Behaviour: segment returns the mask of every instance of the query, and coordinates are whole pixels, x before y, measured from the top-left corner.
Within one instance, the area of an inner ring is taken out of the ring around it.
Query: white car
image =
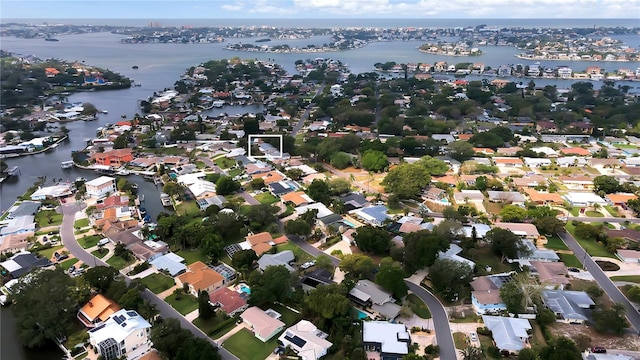
[[[313,260],[312,261],[306,262],[301,265],[302,270],[303,269],[306,269],[310,267],[315,265],[317,261]]]
[[[477,336],[476,332],[472,332],[471,331],[470,336],[471,341],[475,341],[473,342],[477,341]]]

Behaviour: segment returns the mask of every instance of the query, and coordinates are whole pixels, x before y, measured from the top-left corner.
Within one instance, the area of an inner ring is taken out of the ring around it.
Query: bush
[[[487,351],[490,356],[494,358],[501,358],[502,356],[500,349],[495,346],[490,346]]]
[[[439,354],[439,346],[437,345],[429,345],[427,346],[426,346],[424,351],[425,353],[426,354],[438,356]]]
[[[146,270],[150,267],[150,264],[148,262],[144,262],[135,266],[131,272],[130,273],[131,275],[135,275],[140,273]]]
[[[488,328],[484,327],[478,327],[476,330],[476,332],[480,335],[491,336],[491,332]]]

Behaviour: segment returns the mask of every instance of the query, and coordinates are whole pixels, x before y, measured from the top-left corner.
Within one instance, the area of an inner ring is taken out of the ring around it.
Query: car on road
[[[470,340],[474,342],[478,340],[476,332],[471,332],[470,335]]]
[[[605,348],[601,346],[594,346],[596,347],[592,347],[591,350],[592,353],[605,353],[607,352]]]

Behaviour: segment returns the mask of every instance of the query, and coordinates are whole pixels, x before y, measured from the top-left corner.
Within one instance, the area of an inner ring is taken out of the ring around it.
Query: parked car
[[[301,268],[304,269],[310,268],[310,267],[315,265],[317,261],[313,260],[311,261],[306,262],[301,265]]]
[[[471,341],[475,341],[473,342],[477,341],[477,336],[476,332],[472,332],[471,331],[470,336]]]
[[[594,346],[596,347],[592,347],[591,350],[592,353],[605,353],[607,352],[605,348],[600,346]]]
[[[579,269],[574,267],[570,267],[569,269],[568,267],[568,271],[573,272],[580,272],[580,270]]]

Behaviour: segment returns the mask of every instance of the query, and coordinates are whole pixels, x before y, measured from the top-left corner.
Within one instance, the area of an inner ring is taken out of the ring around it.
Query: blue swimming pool
[[[369,315],[361,311],[362,310],[354,309],[357,311],[358,315],[358,319],[361,320],[366,318],[370,316]]]
[[[252,294],[251,293],[251,289],[247,285],[240,283],[238,286],[240,290],[248,295]]]
[[[347,220],[345,220],[343,218],[342,222],[351,227],[354,228],[357,226],[351,222]]]

